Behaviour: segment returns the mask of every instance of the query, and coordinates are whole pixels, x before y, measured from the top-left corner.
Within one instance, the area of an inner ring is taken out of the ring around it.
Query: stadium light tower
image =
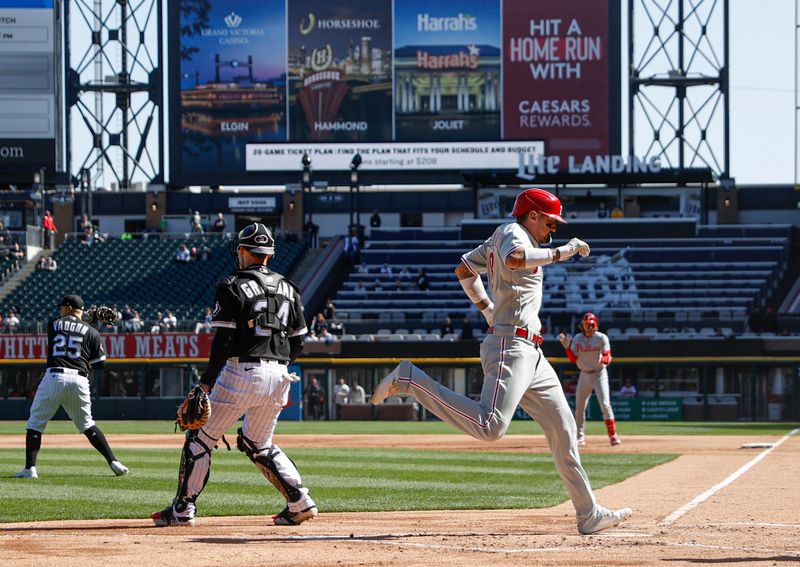
[[[304,153],[301,161],[302,167],[302,175],[301,182],[304,199],[303,201],[304,211],[307,211],[308,217],[310,222],[313,222],[313,208],[311,170],[311,159],[307,153]]]
[[[350,217],[349,224],[352,228],[354,219],[353,217],[354,201],[353,194],[355,191],[355,208],[357,231],[360,226],[360,211],[359,188],[359,168],[362,162],[362,159],[359,153],[356,153],[352,159],[350,166],[351,171],[350,176]]]

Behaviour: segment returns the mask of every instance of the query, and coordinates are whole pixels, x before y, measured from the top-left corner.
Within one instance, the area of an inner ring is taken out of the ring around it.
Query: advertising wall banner
[[[286,91],[286,41],[284,0],[263,0],[257,3],[240,0],[215,0],[215,2],[182,2],[180,13],[180,93],[178,108],[180,134],[178,147],[173,150],[178,153],[179,169],[191,171],[193,178],[211,183],[218,178],[244,171],[244,141],[285,141],[287,136]]]
[[[473,0],[458,0],[446,3],[433,3],[428,0],[407,0],[395,5],[395,77],[394,81],[395,139],[399,141],[496,140],[500,139],[501,60],[499,3],[495,1]]]
[[[503,135],[505,139],[546,139],[545,154],[565,157],[569,155],[600,155],[613,153],[610,136],[611,99],[609,95],[610,59],[619,55],[610,51],[609,0],[565,0],[561,2],[531,2],[527,0],[503,0]]]
[[[109,362],[120,360],[130,361],[150,359],[178,360],[189,359],[207,359],[210,354],[213,334],[209,333],[200,334],[188,333],[127,333],[123,334],[102,334]],[[0,360],[9,361],[41,361],[47,359],[47,333],[43,334],[21,334],[0,336]]]
[[[288,15],[289,61],[290,138],[299,141],[379,141],[391,139],[392,133],[392,76],[391,57],[392,35],[391,0],[349,0],[345,4],[321,0],[295,0],[290,2]]]

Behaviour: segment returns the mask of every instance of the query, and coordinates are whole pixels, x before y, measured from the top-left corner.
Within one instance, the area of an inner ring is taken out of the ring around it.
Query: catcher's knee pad
[[[186,439],[183,447],[179,473],[178,489],[174,503],[177,511],[182,512],[188,503],[193,503],[208,482],[210,470],[211,453],[215,445],[215,441],[209,437],[201,430],[189,430],[186,435]]]
[[[239,428],[237,438],[237,448],[246,454],[262,473],[284,496],[288,502],[297,502],[309,491],[302,485],[299,473],[293,461],[281,451],[279,447],[275,445],[258,449],[255,443],[243,434],[243,430]]]

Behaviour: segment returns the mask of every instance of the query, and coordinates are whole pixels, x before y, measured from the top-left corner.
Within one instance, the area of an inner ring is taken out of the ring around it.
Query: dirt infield
[[[154,529],[148,520],[111,520],[0,525],[0,565],[152,565],[156,564],[217,565],[441,565],[685,565],[701,563],[738,564],[800,562],[800,484],[797,470],[800,459],[800,435],[787,438],[698,436],[686,437],[627,437],[623,446],[610,448],[602,437],[590,438],[585,452],[678,453],[681,457],[597,492],[598,500],[610,507],[631,506],[635,516],[621,527],[593,536],[581,536],[576,533],[573,510],[569,503],[543,510],[450,511],[369,513],[325,513],[297,528],[272,527],[264,517],[200,517],[195,528]],[[411,436],[366,435],[295,436],[276,436],[276,442],[285,447],[398,447],[448,450],[547,451],[542,436],[508,436],[496,443],[482,443],[461,435]],[[181,435],[108,435],[114,447],[181,447]],[[85,437],[77,435],[47,435],[45,445],[85,446]],[[23,447],[23,436],[0,436],[0,447]],[[742,443],[776,442],[774,449],[742,449]]]

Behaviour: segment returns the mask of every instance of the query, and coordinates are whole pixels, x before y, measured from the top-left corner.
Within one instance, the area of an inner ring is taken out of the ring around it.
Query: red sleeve
[[[577,357],[573,351],[568,347],[566,347],[566,354],[570,362],[574,362],[573,363],[577,361]]]
[[[605,365],[606,365],[610,363],[612,359],[612,355],[610,350],[603,352],[601,358],[601,363]]]

